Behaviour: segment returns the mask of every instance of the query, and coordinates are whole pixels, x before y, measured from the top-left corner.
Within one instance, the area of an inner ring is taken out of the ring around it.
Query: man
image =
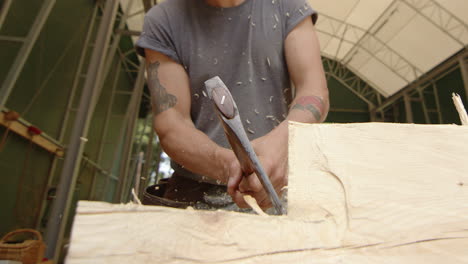
[[[270,207],[271,202],[256,175],[242,175],[240,166],[224,135],[222,127],[215,115],[215,111],[204,89],[204,81],[219,75],[230,90],[238,106],[244,126],[255,150],[276,191],[280,194],[287,183],[287,153],[288,139],[287,120],[311,123],[322,122],[326,117],[329,107],[327,86],[320,56],[318,40],[313,25],[317,18],[315,11],[308,5],[306,0],[167,0],[150,10],[146,16],[142,34],[137,44],[140,54],[146,56],[149,88],[151,92],[154,117],[154,126],[164,150],[171,158],[175,172],[169,182],[163,198],[182,202],[213,205],[228,208],[231,201],[219,201],[215,199],[227,191],[237,205],[242,208],[248,207],[243,198],[244,193],[252,195],[263,209]],[[291,89],[291,80],[295,88]]]

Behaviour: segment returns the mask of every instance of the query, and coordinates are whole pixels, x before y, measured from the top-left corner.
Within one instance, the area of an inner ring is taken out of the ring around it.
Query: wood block
[[[310,125],[290,123],[288,216],[261,216],[219,211],[214,212],[131,205],[115,205],[93,202],[80,202],[75,220],[67,263],[357,263],[468,263],[468,127],[388,124],[379,123],[335,125],[330,124]]]

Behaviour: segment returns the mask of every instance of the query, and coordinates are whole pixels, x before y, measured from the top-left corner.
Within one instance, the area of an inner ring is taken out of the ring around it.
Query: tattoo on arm
[[[151,92],[153,112],[155,116],[175,106],[177,102],[177,97],[173,95],[168,93],[166,89],[160,82],[158,75],[158,70],[161,63],[157,61],[149,65],[147,70],[148,74],[148,84]]]
[[[307,111],[311,113],[317,121],[318,122],[320,122],[322,118],[324,106],[323,99],[317,96],[303,96],[305,97],[300,97],[296,102],[296,104],[290,109],[293,110],[298,110]]]

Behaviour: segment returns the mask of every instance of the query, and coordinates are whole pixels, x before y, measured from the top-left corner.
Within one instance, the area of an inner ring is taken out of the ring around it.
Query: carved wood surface
[[[132,205],[114,205],[96,202],[80,202],[75,220],[67,263],[329,263],[468,263],[468,127],[368,123],[339,125],[335,124],[308,125],[293,122],[290,126],[288,216],[262,216],[220,211],[200,211]]]

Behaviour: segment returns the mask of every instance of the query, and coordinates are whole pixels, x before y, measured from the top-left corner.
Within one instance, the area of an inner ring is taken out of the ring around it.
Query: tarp
[[[390,96],[468,45],[468,1],[464,0],[309,0],[310,4],[319,12],[320,16],[316,27],[320,40],[322,55],[341,62],[385,96]]]

